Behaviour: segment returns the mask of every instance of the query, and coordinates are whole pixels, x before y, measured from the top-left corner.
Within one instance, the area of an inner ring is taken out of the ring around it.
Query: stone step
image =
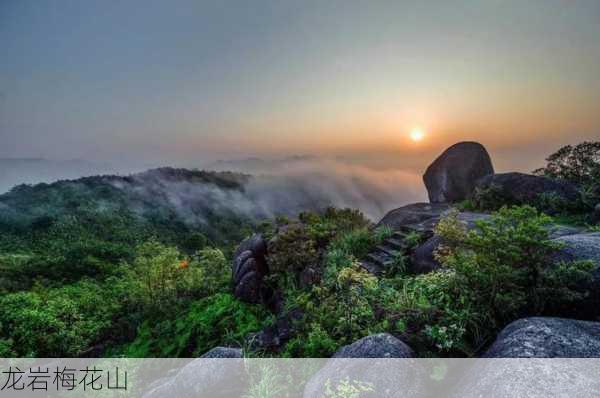
[[[381,252],[386,255],[392,257],[392,258],[397,255],[399,251],[396,249],[392,247],[385,245],[380,245],[375,248],[380,252]]]
[[[365,260],[360,263],[360,264],[364,269],[370,273],[375,275],[379,275],[383,273],[383,268],[381,265],[375,264],[369,261]]]
[[[397,250],[402,250],[407,248],[407,245],[405,241],[392,238],[389,238],[384,241],[384,244],[387,246],[392,247]]]
[[[367,255],[367,259],[368,261],[380,266],[384,268],[388,266],[391,262],[391,258],[388,256],[383,257],[374,253],[371,253]]]

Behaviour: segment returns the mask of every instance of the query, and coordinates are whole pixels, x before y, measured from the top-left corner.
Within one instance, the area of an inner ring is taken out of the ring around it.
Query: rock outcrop
[[[332,358],[410,358],[414,357],[414,353],[412,349],[403,342],[390,334],[385,333],[381,333],[364,337],[349,345],[343,347],[334,354]]]
[[[508,173],[494,174],[483,177],[476,182],[476,189],[479,191],[488,190],[491,188],[495,189],[494,195],[498,196],[497,200],[501,201],[504,204],[531,204],[538,203],[542,194],[553,195],[555,199],[561,201],[566,205],[572,204],[577,201],[579,194],[578,187],[570,182],[554,180],[546,177],[514,172]]]
[[[592,322],[561,318],[534,317],[516,320],[504,328],[501,333],[497,336],[496,340],[483,356],[489,358],[600,358],[600,322]]]
[[[180,397],[194,397],[198,396],[225,397],[240,396],[247,391],[247,376],[244,366],[242,350],[228,347],[216,347],[207,352],[198,359],[192,360],[176,372],[174,376],[167,379],[158,385],[153,387],[143,395],[143,398],[159,398],[167,396]]]
[[[481,144],[474,142],[462,142],[454,145],[445,150],[427,169],[423,177],[424,182],[428,192],[429,199],[431,203],[448,203],[460,201],[466,199],[474,189],[476,181],[482,177],[494,173],[494,171],[490,157],[486,150]]]
[[[574,310],[573,316],[579,316],[587,318],[593,318],[600,315],[600,233],[582,233],[562,236],[553,240],[565,244],[554,257],[555,262],[561,261],[588,260],[594,262],[595,266],[592,271],[592,279],[584,285],[580,286],[581,290],[586,290],[590,293],[585,299],[580,302]]]
[[[333,389],[343,381],[359,381],[373,387],[372,391],[360,396],[386,397],[409,396],[418,396],[423,389],[426,382],[424,371],[415,360],[411,359],[414,355],[412,349],[398,339],[388,334],[384,333],[365,337],[351,344],[340,349],[308,382],[305,387],[304,394],[305,398],[323,397],[328,383]],[[405,358],[405,360],[390,362],[389,358]]]
[[[451,397],[538,397],[543,398],[551,396],[571,397],[596,396],[600,388],[600,365],[599,361],[580,360],[571,358],[600,358],[600,323],[558,318],[526,318],[511,323],[502,331],[486,354],[486,358],[477,361],[464,370],[464,374]],[[508,359],[504,360],[498,358],[539,358],[526,360]],[[541,358],[556,358],[551,360],[541,360]],[[487,358],[497,358],[492,361]]]
[[[417,247],[411,257],[411,263],[409,269],[410,272],[416,274],[421,274],[430,272],[438,269],[442,266],[435,257],[435,251],[442,242],[442,238],[438,235],[433,236]]]
[[[234,284],[234,295],[241,300],[250,303],[258,303],[262,302],[266,293],[263,288],[263,281],[264,277],[268,272],[267,262],[265,257],[267,253],[267,246],[261,234],[255,234],[241,243],[236,250],[234,254],[232,268],[232,277]]]

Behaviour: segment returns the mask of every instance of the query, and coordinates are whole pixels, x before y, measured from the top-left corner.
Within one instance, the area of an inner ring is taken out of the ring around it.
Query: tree
[[[575,146],[567,145],[548,157],[546,167],[534,171],[534,173],[540,174],[552,178],[566,180],[578,184],[581,188],[581,204],[585,208],[591,209],[600,202],[600,142],[584,142]]]
[[[584,142],[574,146],[568,145],[561,148],[546,159],[547,163],[546,167],[535,170],[534,173],[556,179],[561,179],[585,186],[592,184],[600,184],[600,142]]]

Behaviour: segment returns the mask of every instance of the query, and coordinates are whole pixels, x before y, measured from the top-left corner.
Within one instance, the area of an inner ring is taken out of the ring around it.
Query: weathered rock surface
[[[467,198],[474,189],[476,181],[482,177],[494,173],[494,171],[490,157],[486,150],[481,144],[474,142],[462,142],[454,145],[445,150],[427,169],[423,177],[424,182],[428,192],[429,199],[431,203],[445,203],[461,201]]]
[[[364,337],[349,345],[343,347],[334,354],[332,358],[410,358],[414,356],[413,350],[403,342],[390,334],[385,333],[381,333]]]
[[[304,398],[323,397],[327,382],[334,387],[344,380],[358,380],[364,383],[373,383],[374,391],[360,395],[377,397],[420,396],[426,381],[423,370],[414,359],[408,359],[414,356],[412,349],[398,339],[388,334],[379,334],[365,337],[349,345],[342,348],[327,362],[325,366],[314,375],[305,386]],[[389,358],[405,358],[405,360],[391,363]]]
[[[243,353],[242,349],[238,348],[226,347],[216,347],[201,355],[201,358],[243,358]]]
[[[235,251],[232,267],[232,277],[234,284],[234,295],[241,300],[251,303],[258,303],[262,301],[265,295],[263,287],[263,278],[268,273],[268,269],[265,256],[267,252],[267,248],[266,243],[260,234],[256,234],[241,243]]]
[[[408,228],[423,232],[433,232],[434,227],[438,223],[440,219],[447,215],[451,208],[449,204],[414,203],[389,211],[379,222],[376,227],[385,226],[395,230],[399,230],[404,228]],[[470,228],[474,227],[476,221],[489,218],[489,214],[473,212],[460,212],[458,218]]]
[[[492,185],[497,188],[502,201],[508,204],[532,204],[538,202],[540,194],[553,194],[566,203],[574,203],[578,198],[579,194],[577,185],[567,182],[554,180],[546,177],[514,172],[508,173],[494,174],[483,177],[477,181],[476,188],[480,190],[489,189]]]
[[[442,266],[435,258],[435,251],[442,242],[442,238],[436,235],[435,235],[417,247],[411,257],[411,264],[409,268],[410,272],[417,274],[427,273],[438,269]]]
[[[279,315],[276,319],[273,325],[268,326],[259,332],[250,334],[246,338],[246,344],[251,350],[258,351],[262,351],[277,352],[291,339],[296,331],[296,327],[299,321],[300,322],[304,315],[300,309],[294,309],[286,313]]]
[[[546,397],[551,396],[572,397],[595,397],[600,389],[600,361],[579,360],[571,358],[581,358],[600,357],[600,323],[558,318],[526,318],[511,323],[500,333],[495,342],[485,355],[486,359],[477,360],[465,374],[451,397]],[[538,358],[536,359],[513,359],[515,358]],[[542,358],[556,358],[551,360],[542,360]]]
[[[563,243],[564,247],[554,256],[554,262],[562,261],[585,260],[592,260],[596,265],[592,271],[592,280],[579,287],[589,291],[589,295],[573,309],[573,313],[568,316],[578,316],[588,318],[592,318],[600,315],[600,233],[595,233],[582,233],[562,236],[553,240],[557,242]]]
[[[600,358],[600,322],[590,322],[571,319],[542,317],[534,317],[516,320],[503,329],[484,356],[488,358]]]
[[[445,213],[450,209],[450,205],[444,204],[418,203],[414,203],[390,211],[381,219],[377,225],[377,227],[384,226],[397,230],[405,226],[418,224],[430,219],[439,219],[441,215]]]
[[[216,347],[207,352],[199,359],[193,360],[181,368],[175,375],[156,387],[152,387],[148,392],[143,395],[144,398],[159,398],[167,396],[180,397],[195,397],[199,396],[224,397],[241,396],[247,389],[247,377],[244,366],[242,349],[223,347]]]

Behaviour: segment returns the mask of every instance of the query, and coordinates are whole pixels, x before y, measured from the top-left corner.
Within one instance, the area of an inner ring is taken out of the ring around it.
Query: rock
[[[488,358],[600,358],[600,322],[581,321],[572,319],[556,318],[533,317],[516,320],[503,329],[484,356]]]
[[[259,332],[253,333],[246,337],[246,343],[249,348],[254,351],[262,351],[277,352],[292,338],[296,331],[296,324],[302,319],[304,315],[302,311],[298,309],[294,309],[284,314],[278,316],[274,324],[266,327]]]
[[[557,224],[554,224],[549,227],[549,237],[552,239],[560,238],[560,237],[579,234],[585,231],[583,228],[569,226]]]
[[[371,392],[362,394],[359,396],[386,397],[409,396],[419,396],[426,385],[425,373],[419,363],[411,357],[415,354],[408,346],[398,339],[388,334],[379,334],[365,337],[339,350],[308,382],[305,387],[304,394],[305,398],[323,397],[328,382],[333,390],[344,380],[357,381],[371,384],[373,388]],[[406,360],[390,362],[389,358],[406,358]]]
[[[600,388],[600,362],[570,358],[600,357],[600,323],[557,318],[524,318],[511,323],[501,332],[492,346],[485,354],[485,359],[478,360],[467,369],[452,397],[460,398],[469,397],[571,397],[596,396]],[[498,359],[501,358],[556,358],[551,360],[535,359]]]
[[[595,207],[591,217],[591,221],[596,224],[600,224],[600,203],[595,206]]]
[[[267,254],[267,247],[266,243],[261,234],[254,234],[254,235],[241,242],[234,253],[234,257],[236,257],[240,254],[245,251],[251,251],[255,257],[260,258],[264,258]]]
[[[238,348],[224,347],[216,347],[201,355],[201,358],[243,358],[243,353],[242,349]]]
[[[436,249],[442,242],[442,238],[436,235],[432,237],[416,248],[411,258],[411,263],[409,269],[411,273],[419,274],[426,273],[439,269],[441,265],[435,258],[434,254]]]
[[[466,199],[472,192],[478,179],[494,172],[490,157],[486,150],[481,144],[474,142],[462,142],[454,145],[445,150],[427,169],[423,177],[424,182],[428,192],[429,199],[431,203],[450,203],[460,201]]]
[[[244,365],[242,349],[223,347],[216,347],[204,354],[201,358],[193,360],[184,366],[172,377],[167,379],[164,383],[152,388],[142,398],[158,398],[167,396],[180,397],[195,397],[199,396],[224,397],[240,396],[246,392],[248,383]]]
[[[407,228],[426,233],[432,233],[435,226],[452,208],[447,204],[413,203],[390,211],[380,220],[376,227],[386,226],[394,230],[399,230],[403,228]],[[473,228],[477,220],[485,219],[489,218],[489,214],[473,212],[460,212],[458,218],[467,225],[468,228]]]
[[[241,300],[251,303],[260,303],[271,294],[263,285],[264,276],[268,274],[268,269],[266,260],[267,248],[266,243],[260,234],[256,234],[241,243],[235,251],[232,267],[232,277],[234,285],[234,295]]]
[[[384,333],[367,336],[351,344],[343,347],[334,354],[332,358],[410,358],[414,357],[414,351],[403,342],[390,334]]]
[[[566,205],[575,203],[579,197],[578,187],[570,182],[554,180],[546,177],[514,172],[509,173],[495,174],[483,177],[476,182],[476,189],[480,191],[488,189],[493,186],[498,190],[495,194],[499,196],[498,200],[506,204],[535,204],[539,202],[541,194],[554,194],[556,198]]]
[[[594,232],[592,233],[584,233],[572,234],[556,238],[554,241],[563,243],[565,246],[560,251],[561,258],[567,260],[593,260],[600,268],[600,232]]]
[[[377,225],[377,227],[384,226],[397,230],[405,226],[418,224],[431,219],[439,219],[441,215],[447,212],[451,208],[445,204],[415,203],[392,210],[385,215]]]
[[[569,316],[576,316],[588,318],[596,317],[600,315],[600,233],[582,233],[564,236],[554,239],[557,242],[565,244],[554,257],[553,262],[563,261],[586,260],[592,260],[596,265],[592,271],[592,280],[579,288],[582,290],[589,290],[589,295],[574,308]]]

